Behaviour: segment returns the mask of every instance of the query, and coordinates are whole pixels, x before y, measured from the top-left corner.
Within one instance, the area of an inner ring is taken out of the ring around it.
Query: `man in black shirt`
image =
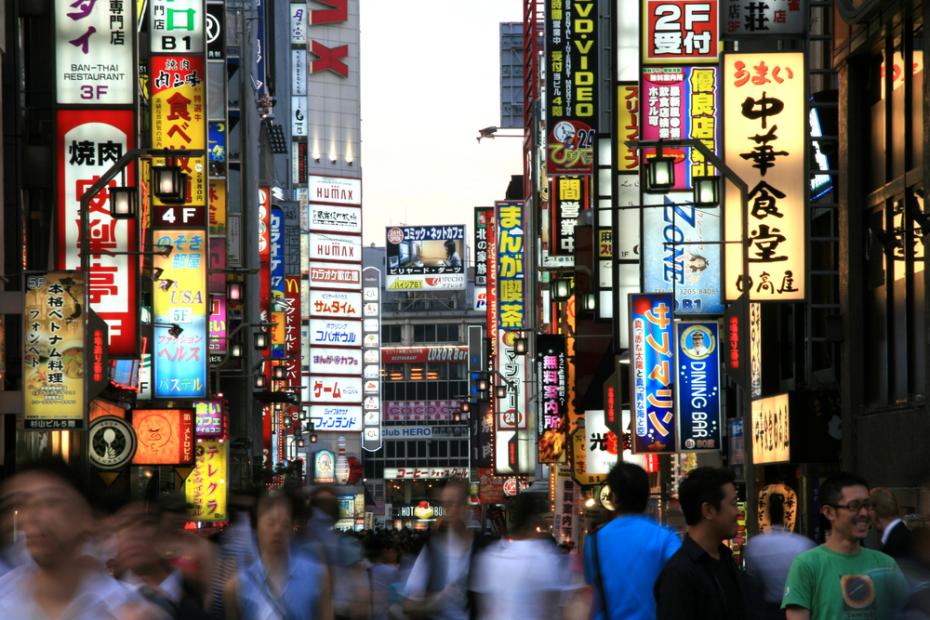
[[[744,620],[747,614],[740,579],[730,551],[722,542],[735,536],[739,511],[733,473],[728,470],[702,467],[692,471],[679,486],[679,500],[688,528],[681,547],[663,568],[655,587],[658,620]]]

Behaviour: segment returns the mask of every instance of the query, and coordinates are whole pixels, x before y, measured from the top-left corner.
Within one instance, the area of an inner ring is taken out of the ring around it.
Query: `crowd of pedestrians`
[[[682,536],[645,515],[651,490],[646,472],[632,463],[618,463],[608,477],[615,514],[587,536],[580,556],[559,548],[548,533],[546,498],[521,493],[508,504],[508,532],[496,539],[472,526],[467,483],[449,480],[439,493],[445,516],[431,533],[381,530],[347,536],[335,530],[339,499],[332,488],[320,487],[305,495],[300,488],[231,496],[231,523],[212,538],[185,529],[186,507],[183,501],[133,502],[113,512],[101,511],[84,479],[60,461],[26,466],[3,485],[0,511],[0,620],[205,620],[231,618],[246,620],[458,620],[512,618],[528,619],[793,620],[930,620],[930,530],[905,525],[893,492],[872,488],[856,475],[841,472],[826,479],[820,488],[821,514],[830,527],[822,545],[787,530],[781,495],[768,497],[769,532],[752,537],[744,552],[744,566],[737,566],[727,542],[735,536],[740,512],[734,476],[727,469],[695,468],[679,485],[678,499],[687,527]],[[881,549],[865,548],[862,542],[871,532]]]

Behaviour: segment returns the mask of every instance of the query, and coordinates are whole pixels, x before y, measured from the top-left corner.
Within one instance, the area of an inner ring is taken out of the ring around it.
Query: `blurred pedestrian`
[[[657,616],[659,620],[741,620],[747,617],[743,591],[738,572],[730,550],[723,542],[736,536],[739,511],[734,474],[730,470],[707,467],[700,467],[690,472],[679,486],[679,500],[688,528],[681,547],[665,565],[656,584]]]
[[[782,605],[788,620],[847,620],[893,618],[907,597],[907,583],[897,563],[888,555],[862,546],[861,541],[867,535],[872,517],[872,503],[867,482],[855,474],[840,472],[825,478],[820,489],[821,513],[829,523],[829,533],[825,543],[797,556],[792,563],[786,582]]]
[[[287,495],[272,492],[259,499],[256,507],[253,525],[257,539],[258,558],[240,567],[236,575],[227,585],[225,606],[227,618],[249,620],[329,620],[333,618],[331,603],[331,590],[329,574],[325,566],[314,557],[292,544],[292,535],[295,525],[291,500]]]
[[[17,509],[17,501],[22,488],[22,481],[20,477],[15,476],[5,482],[0,489],[0,577],[28,561],[28,554],[25,547],[25,542],[21,524],[17,528],[17,521],[20,516]]]
[[[910,543],[911,532],[900,516],[900,509],[894,493],[888,488],[878,487],[870,490],[870,497],[873,505],[874,513],[873,524],[880,536],[880,551],[898,560],[903,559],[908,554]]]
[[[389,620],[388,610],[391,604],[395,602],[392,587],[398,582],[400,571],[400,547],[388,533],[380,533],[371,541],[373,562],[369,570],[370,588],[371,620]]]
[[[609,473],[607,483],[610,490],[610,500],[616,510],[616,516],[587,537],[584,544],[584,570],[586,582],[594,589],[594,618],[598,620],[649,620],[655,618],[656,606],[653,590],[657,579],[664,565],[681,546],[681,541],[675,533],[644,514],[647,508],[650,491],[648,475],[639,465],[620,461]]]
[[[780,494],[771,494],[768,501],[768,509],[771,528],[769,532],[750,538],[744,553],[749,596],[752,601],[751,609],[754,617],[764,620],[784,619],[784,613],[781,609],[781,602],[784,592],[785,582],[792,562],[797,555],[814,547],[814,542],[808,538],[785,529],[784,508],[784,496]]]
[[[562,618],[571,594],[578,591],[582,584],[572,578],[565,555],[559,550],[550,536],[541,534],[543,526],[542,513],[546,510],[537,496],[522,493],[508,503],[511,525],[509,538],[492,544],[478,554],[470,586],[475,595],[477,617],[482,619],[517,618],[528,620],[538,620]]]

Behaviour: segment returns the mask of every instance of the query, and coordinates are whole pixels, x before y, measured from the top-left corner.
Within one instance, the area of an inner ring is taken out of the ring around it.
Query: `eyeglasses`
[[[829,504],[833,507],[839,509],[846,509],[852,512],[858,512],[863,509],[870,510],[874,508],[874,503],[870,500],[866,500],[864,501],[852,501],[845,505],[835,504]]]

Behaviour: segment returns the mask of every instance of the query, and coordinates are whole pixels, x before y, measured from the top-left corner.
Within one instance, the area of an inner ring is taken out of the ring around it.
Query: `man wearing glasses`
[[[822,514],[829,523],[830,530],[825,543],[797,556],[791,566],[786,583],[782,607],[786,612],[786,620],[877,620],[893,618],[907,597],[907,584],[902,573],[893,559],[883,553],[862,547],[861,542],[868,532],[873,516],[873,505],[866,481],[854,474],[841,472],[829,476],[821,485]]]

